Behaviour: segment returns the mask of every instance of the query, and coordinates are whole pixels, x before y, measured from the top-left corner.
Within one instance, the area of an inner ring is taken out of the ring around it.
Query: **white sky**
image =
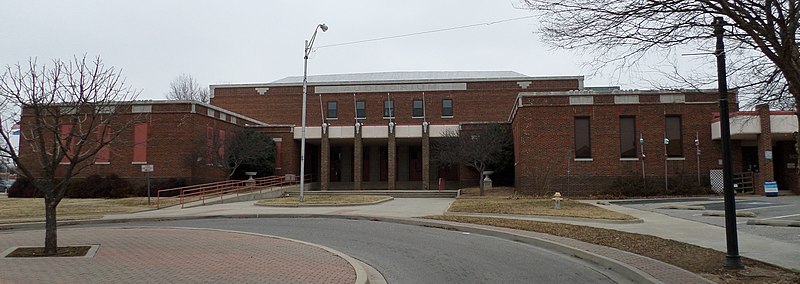
[[[143,90],[140,99],[163,99],[171,81],[180,73],[189,73],[202,84],[269,82],[289,76],[302,75],[303,42],[310,37],[318,23],[326,23],[331,29],[318,35],[315,47],[322,47],[313,53],[309,62],[309,75],[390,71],[487,71],[511,70],[531,76],[586,75],[592,71],[579,68],[582,60],[572,52],[549,50],[536,36],[537,19],[533,18],[431,34],[328,48],[322,46],[529,16],[532,12],[514,8],[515,0],[480,0],[332,1],[148,1],[106,1],[98,0],[64,1],[22,1],[0,0],[0,64],[4,66],[37,57],[41,63],[56,58],[69,59],[74,55],[101,56],[106,64],[121,68],[129,84]],[[625,88],[648,88],[625,76],[614,78],[587,77],[586,86],[621,85]]]

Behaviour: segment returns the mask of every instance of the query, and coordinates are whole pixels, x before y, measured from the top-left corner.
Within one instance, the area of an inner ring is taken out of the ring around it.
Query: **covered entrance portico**
[[[769,111],[768,105],[758,105],[755,112],[739,112],[731,113],[731,140],[738,141],[741,146],[741,152],[733,155],[741,154],[741,171],[753,173],[755,194],[764,194],[764,181],[776,181],[780,191],[792,192],[800,195],[800,188],[798,188],[798,174],[797,155],[795,147],[794,135],[798,130],[798,122],[794,112],[784,111]],[[716,140],[720,139],[719,121],[712,123],[712,139]]]
[[[364,125],[346,126],[307,127],[307,142],[319,150],[318,158],[319,190],[357,190],[368,189],[391,190],[419,190],[438,189],[437,183],[440,177],[450,181],[458,181],[458,168],[437,168],[430,160],[431,139],[439,138],[444,130],[452,128],[458,129],[458,125],[389,125],[385,126],[368,126]],[[458,187],[458,182],[448,182],[448,187]],[[295,128],[295,139],[299,139],[300,128]]]

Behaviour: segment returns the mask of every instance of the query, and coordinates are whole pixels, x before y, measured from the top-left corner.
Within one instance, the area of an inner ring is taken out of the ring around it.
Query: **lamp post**
[[[732,159],[730,141],[730,130],[727,82],[726,74],[724,42],[723,40],[725,20],[721,17],[715,17],[714,22],[714,34],[716,37],[716,47],[715,54],[717,58],[718,85],[719,93],[721,142],[723,154],[723,185],[727,252],[724,267],[732,269],[738,269],[743,268],[739,253],[735,206],[735,198],[733,190],[732,163]]]
[[[668,151],[668,146],[670,142],[668,138],[664,137],[664,150],[665,150],[664,154],[665,158],[664,163],[664,170],[665,174],[664,178],[665,186],[665,192],[668,191],[668,162],[669,158]]]
[[[305,171],[306,128],[307,98],[307,65],[309,53],[310,53],[317,34],[318,30],[327,31],[328,27],[324,24],[318,24],[315,29],[315,30],[310,39],[305,41],[304,52],[304,65],[303,84],[302,107],[301,132],[301,145],[300,168],[300,202],[304,201]]]

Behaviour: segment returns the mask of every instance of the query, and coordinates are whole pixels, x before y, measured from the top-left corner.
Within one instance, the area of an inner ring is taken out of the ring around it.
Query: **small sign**
[[[146,173],[153,172],[154,170],[154,165],[150,164],[146,164],[148,165],[141,165],[141,171]]]
[[[796,163],[787,163],[787,168],[790,169],[795,169],[796,167]]]
[[[772,160],[773,158],[773,154],[772,150],[765,150],[765,159],[768,160]]]

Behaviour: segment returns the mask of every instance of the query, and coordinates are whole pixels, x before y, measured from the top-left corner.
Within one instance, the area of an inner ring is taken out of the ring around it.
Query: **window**
[[[442,102],[442,116],[445,117],[452,117],[453,115],[453,104],[451,99],[443,99]]]
[[[132,108],[132,113],[148,113],[152,112],[152,105],[133,105]]]
[[[134,125],[134,139],[133,156],[132,163],[142,164],[146,163],[147,141],[148,131],[148,124],[144,123],[139,123]]]
[[[620,119],[620,158],[637,158],[636,133],[636,122],[635,117],[631,116],[621,116]]]
[[[97,134],[97,138],[98,144],[108,143],[111,139],[111,128],[104,124],[98,125]],[[110,145],[106,144],[98,151],[95,157],[95,163],[103,164],[110,163]]]
[[[666,151],[667,157],[683,157],[683,151],[681,123],[681,116],[666,116],[665,127],[665,138],[669,140],[669,144],[666,145]]]
[[[214,110],[209,108],[208,110],[207,108],[207,115],[211,117],[214,117],[215,116],[215,112]]]
[[[206,142],[207,146],[206,153],[206,164],[209,165],[213,165],[214,159],[214,131],[213,127],[209,126],[207,126],[206,135]]]
[[[421,100],[413,100],[412,103],[412,117],[418,118],[419,117],[424,117],[424,112],[423,101]]]
[[[386,118],[390,118],[395,116],[393,102],[392,100],[387,100],[385,101],[384,102],[384,109],[383,116]]]
[[[575,139],[575,158],[581,158],[586,159],[591,158],[591,147],[590,124],[590,117],[575,117],[574,125]]]
[[[338,113],[337,102],[335,101],[328,101],[327,104],[327,113],[326,118],[331,119],[335,119],[338,117]]]
[[[225,155],[225,148],[226,144],[225,135],[225,131],[223,130],[219,130],[218,135],[219,135],[218,140],[219,138],[218,153],[221,162],[222,161],[227,161],[227,159]]]
[[[361,119],[367,118],[366,117],[365,101],[357,101],[356,104],[356,118]]]

